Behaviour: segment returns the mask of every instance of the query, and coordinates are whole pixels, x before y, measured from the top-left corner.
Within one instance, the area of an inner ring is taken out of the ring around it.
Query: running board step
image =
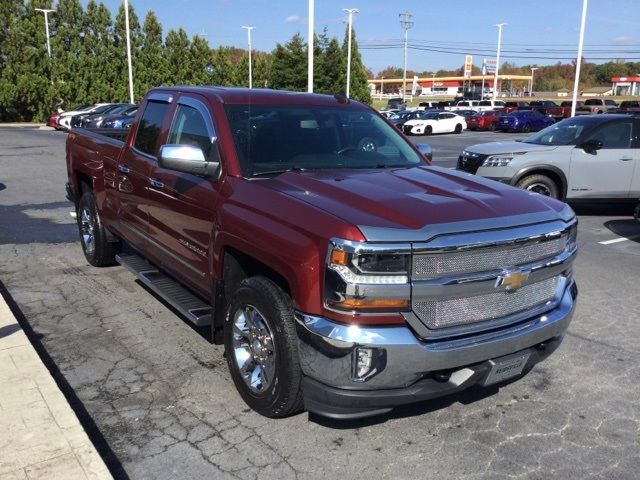
[[[138,255],[134,254],[120,254],[116,256],[116,261],[134,274],[140,282],[141,282],[171,305],[189,320],[197,326],[204,326],[212,324],[212,310],[211,306],[207,304],[177,282],[160,271],[146,260]]]

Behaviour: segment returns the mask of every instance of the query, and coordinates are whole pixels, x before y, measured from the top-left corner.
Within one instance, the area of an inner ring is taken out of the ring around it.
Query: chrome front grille
[[[506,317],[528,310],[548,304],[554,300],[561,276],[556,276],[535,283],[526,285],[515,291],[504,290],[452,299],[437,299],[413,302],[414,313],[419,317],[428,328],[435,329],[463,325]]]
[[[422,244],[414,244],[411,278],[413,316],[431,331],[434,338],[464,334],[507,325],[554,308],[571,279],[572,273],[571,267],[576,251],[575,243],[577,227],[574,223],[554,230],[545,230],[544,226],[528,227],[512,230],[497,230],[436,237],[433,241]]]
[[[501,270],[507,267],[527,264],[558,255],[565,249],[567,234],[550,240],[504,246],[479,248],[448,253],[428,254],[420,254],[414,255],[413,264],[412,278],[416,280],[428,280],[474,272]]]

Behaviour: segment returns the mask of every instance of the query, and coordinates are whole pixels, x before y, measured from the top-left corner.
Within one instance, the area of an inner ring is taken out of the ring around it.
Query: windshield
[[[340,107],[302,105],[298,106],[284,105],[229,105],[225,108],[243,175],[247,177],[274,175],[290,170],[356,168],[410,167],[424,163],[422,158],[413,150],[396,130],[372,111]]]
[[[523,140],[524,143],[558,146],[565,145],[575,145],[586,128],[585,122],[578,117],[565,120],[561,122],[552,125],[542,130]]]

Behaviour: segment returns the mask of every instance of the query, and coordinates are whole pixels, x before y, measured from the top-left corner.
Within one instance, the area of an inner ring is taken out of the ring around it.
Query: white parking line
[[[640,238],[640,235],[634,235],[636,236],[626,237],[622,237],[610,240],[598,242],[600,243],[598,244],[607,245],[623,242],[629,240],[635,240],[636,238]]]

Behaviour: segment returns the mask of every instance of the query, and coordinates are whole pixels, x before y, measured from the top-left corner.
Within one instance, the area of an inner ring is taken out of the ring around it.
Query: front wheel
[[[260,414],[272,418],[284,417],[296,413],[302,409],[302,372],[298,355],[297,342],[291,299],[277,284],[265,277],[258,276],[243,280],[231,297],[225,318],[224,335],[227,363],[236,388],[247,405]]]
[[[559,190],[558,185],[550,178],[544,175],[538,174],[534,174],[525,177],[518,182],[516,186],[525,190],[533,192],[556,199],[560,199]]]
[[[531,130],[531,128],[529,124],[525,124],[522,128],[522,132],[525,133],[529,133]]]
[[[433,132],[433,130],[431,126],[427,125],[424,130],[424,135],[431,135]]]
[[[99,217],[96,207],[92,191],[88,190],[83,193],[77,207],[77,221],[82,248],[87,261],[92,265],[98,267],[111,265],[115,263],[115,255],[117,252],[117,244],[108,242],[108,234]]]

